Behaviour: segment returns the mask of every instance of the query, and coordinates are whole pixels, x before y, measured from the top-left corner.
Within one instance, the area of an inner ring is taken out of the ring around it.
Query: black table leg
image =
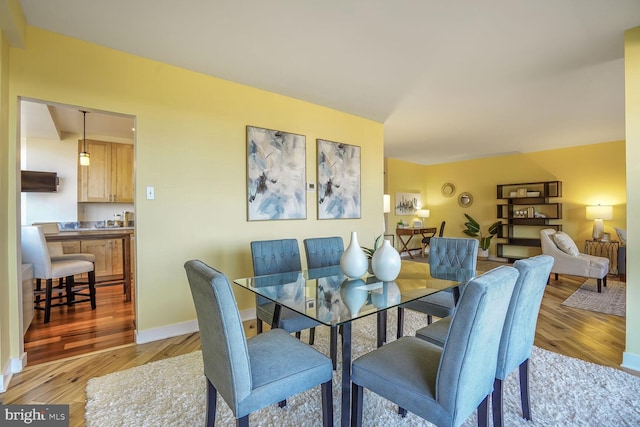
[[[350,423],[350,419],[351,383],[351,322],[347,322],[342,325],[342,391],[341,414],[341,427],[349,427]]]
[[[281,312],[281,305],[279,304],[275,304],[271,327],[271,329],[273,329],[277,328],[279,324],[279,320]]]
[[[377,348],[381,347],[386,341],[387,314],[387,311],[382,311],[377,313]]]

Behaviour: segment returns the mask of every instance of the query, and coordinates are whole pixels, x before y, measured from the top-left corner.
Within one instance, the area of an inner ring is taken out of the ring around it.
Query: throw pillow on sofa
[[[562,251],[572,256],[577,257],[579,254],[579,250],[575,243],[569,235],[563,232],[557,232],[553,235],[553,239],[557,247]]]

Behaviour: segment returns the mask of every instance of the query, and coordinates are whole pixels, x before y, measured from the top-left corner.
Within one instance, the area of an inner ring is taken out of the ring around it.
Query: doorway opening
[[[60,235],[83,237],[76,239],[67,239],[63,244],[64,251],[71,253],[91,253],[95,256],[96,288],[96,309],[92,310],[90,304],[78,304],[51,308],[51,320],[44,324],[44,312],[33,309],[33,280],[23,277],[20,309],[23,322],[23,340],[28,366],[128,344],[135,343],[135,200],[134,196],[135,116],[40,100],[21,98],[20,103],[20,170],[57,172],[58,181],[57,192],[22,192],[18,215],[23,226],[37,223],[52,223],[58,225]],[[125,239],[113,238],[113,231],[130,234],[130,248],[123,249]],[[81,150],[92,154],[89,166],[81,166],[78,161]],[[125,283],[130,284],[130,292],[125,292]],[[109,238],[101,238],[101,232]]]

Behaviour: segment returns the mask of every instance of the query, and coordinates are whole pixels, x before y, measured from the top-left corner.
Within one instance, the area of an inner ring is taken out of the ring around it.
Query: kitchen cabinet
[[[96,278],[103,278],[107,276],[121,276],[123,273],[123,248],[121,239],[97,239],[99,240],[76,241],[67,241],[63,242],[63,253],[89,253],[95,255],[95,268]]]
[[[90,166],[78,166],[78,202],[104,202],[133,203],[133,145],[90,140],[86,140],[87,150],[90,154]],[[83,150],[83,141],[79,140],[79,152]]]
[[[562,226],[559,222],[562,218],[562,203],[557,201],[562,195],[562,181],[544,181],[537,182],[497,185],[497,217],[503,221],[498,233],[498,238],[504,241],[497,243],[497,257],[506,258],[509,262],[541,254],[540,230],[547,228],[561,230]]]

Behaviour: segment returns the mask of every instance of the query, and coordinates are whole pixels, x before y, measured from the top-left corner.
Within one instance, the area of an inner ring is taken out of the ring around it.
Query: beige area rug
[[[588,279],[581,287],[562,303],[562,305],[597,312],[625,317],[626,313],[626,283],[607,279],[607,287],[602,287],[602,292],[598,294],[596,279]]]
[[[531,394],[533,422],[526,422],[521,416],[517,373],[510,374],[505,381],[505,426],[640,426],[640,378],[616,369],[605,367],[560,355],[534,347],[531,362],[530,388]],[[130,426],[204,426],[206,390],[200,351],[189,354],[164,360],[89,380],[86,391],[86,427]],[[321,426],[320,390],[316,388],[287,399],[287,407],[283,408],[273,405],[250,415],[250,426]],[[429,427],[433,425],[410,413],[403,419],[397,415],[397,406],[365,390],[363,417],[365,426],[420,426]],[[375,348],[375,315],[353,322],[353,351],[355,358]],[[216,426],[235,426],[231,410],[218,396]],[[333,379],[334,424],[338,426],[340,418],[340,366]],[[405,329],[409,335],[427,322],[424,315],[407,310]],[[316,348],[327,355],[328,349],[328,328],[316,328]],[[395,309],[389,313],[389,337],[395,337],[396,315]],[[469,427],[477,425],[475,413],[462,426]]]

